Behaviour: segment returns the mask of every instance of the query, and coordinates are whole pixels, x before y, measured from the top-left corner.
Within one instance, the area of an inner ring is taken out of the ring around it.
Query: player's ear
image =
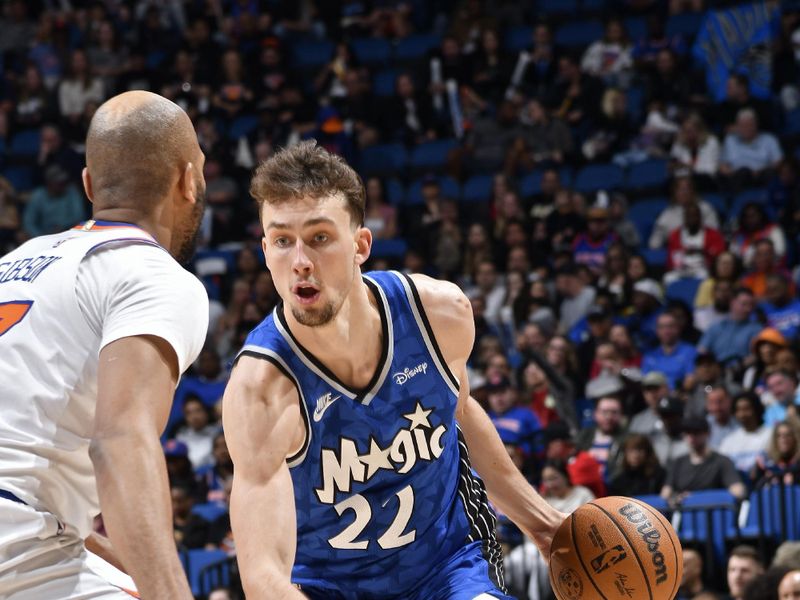
[[[197,197],[197,187],[194,175],[193,163],[188,162],[184,170],[178,183],[180,188],[181,196],[192,204],[196,203]]]
[[[93,193],[91,177],[88,171],[88,167],[84,167],[82,171],[82,179],[83,185],[86,195],[90,202],[93,202]]]
[[[355,263],[360,266],[366,262],[370,255],[372,243],[372,233],[368,228],[361,226],[356,231],[354,243],[355,243]]]

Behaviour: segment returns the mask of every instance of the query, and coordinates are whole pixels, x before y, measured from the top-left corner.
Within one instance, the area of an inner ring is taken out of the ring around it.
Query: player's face
[[[320,199],[304,198],[275,205],[265,204],[261,212],[265,235],[262,242],[267,266],[271,272],[276,289],[296,320],[302,325],[316,327],[329,323],[338,313],[356,281],[360,265],[368,258],[371,236],[368,230],[353,224],[344,198],[339,194]]]

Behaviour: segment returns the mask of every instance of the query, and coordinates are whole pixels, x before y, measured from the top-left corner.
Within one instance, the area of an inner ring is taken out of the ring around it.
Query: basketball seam
[[[633,555],[639,565],[648,590],[650,600],[653,600],[653,594],[649,579],[648,578],[647,573],[634,545],[621,526],[617,523],[612,514],[599,505],[593,502],[588,503],[596,507],[608,516],[610,520],[620,532],[630,547]]]
[[[575,524],[576,520],[574,514],[570,520],[571,540],[580,564],[586,574],[588,579],[592,585],[604,600],[609,600],[603,593],[593,579],[585,565],[582,558],[578,543],[577,542],[575,534]]]
[[[642,502],[636,501],[636,503],[649,512],[666,528],[667,524],[665,517],[659,512],[654,510],[648,505]],[[678,569],[678,564],[677,549],[671,536],[669,536],[671,545],[673,549],[673,553],[675,557],[675,561],[676,569]],[[676,592],[676,586],[679,586],[679,578],[676,576],[671,593],[671,597],[674,597]],[[677,531],[676,536],[677,538]]]

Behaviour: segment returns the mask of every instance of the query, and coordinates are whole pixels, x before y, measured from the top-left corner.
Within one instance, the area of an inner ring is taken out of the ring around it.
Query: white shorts
[[[83,540],[76,536],[63,532],[63,527],[54,515],[39,511],[26,505],[0,498],[0,600],[80,600],[89,599],[112,600],[131,600],[135,595],[135,588],[130,578],[97,556],[90,553],[85,549]]]

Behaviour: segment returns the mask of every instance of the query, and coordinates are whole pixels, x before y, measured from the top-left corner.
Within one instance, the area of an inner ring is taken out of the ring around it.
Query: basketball
[[[673,600],[678,590],[682,574],[682,560],[681,547],[677,535],[668,520],[655,509],[644,503],[631,498],[614,496],[594,500],[580,507],[561,524],[552,542],[550,561],[550,580],[558,600],[620,600],[624,598],[635,598],[639,600]]]

